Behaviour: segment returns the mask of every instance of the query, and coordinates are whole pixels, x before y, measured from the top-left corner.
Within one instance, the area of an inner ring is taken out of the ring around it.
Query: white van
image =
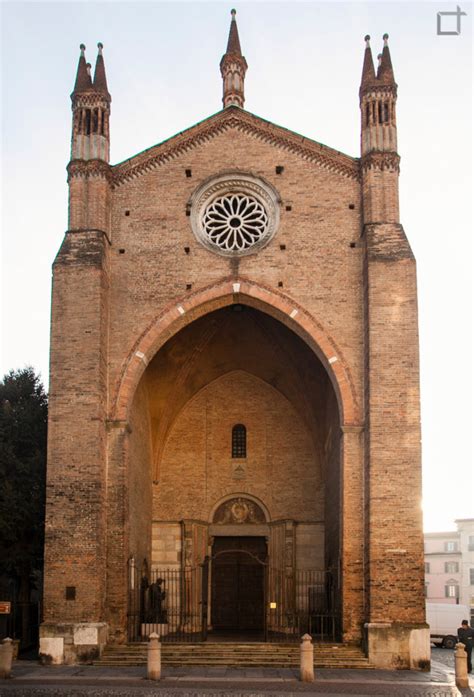
[[[431,642],[438,646],[445,648],[453,649],[458,641],[457,636],[457,630],[463,619],[470,620],[470,610],[466,605],[435,603],[426,603],[426,620],[430,627],[430,638]]]

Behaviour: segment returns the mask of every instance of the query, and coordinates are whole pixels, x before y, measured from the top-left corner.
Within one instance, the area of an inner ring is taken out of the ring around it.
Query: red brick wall
[[[201,390],[183,409],[174,423],[166,444],[160,469],[160,480],[154,491],[153,516],[155,520],[179,520],[184,517],[208,521],[212,509],[221,498],[234,492],[244,491],[260,499],[268,509],[272,519],[289,518],[301,521],[323,521],[323,486],[320,463],[316,455],[310,433],[288,400],[261,379],[242,371],[236,371],[223,376]],[[240,422],[247,427],[247,458],[241,463],[245,475],[241,478],[235,475],[236,460],[231,457],[231,428]]]
[[[106,376],[107,364],[105,337],[107,333],[108,279],[106,268],[107,242],[100,233],[77,233],[66,238],[55,262],[51,338],[51,364],[45,565],[45,621],[103,619],[106,548],[105,521],[106,497],[106,439],[105,426],[107,402]],[[65,600],[66,585],[76,587],[76,600]]]
[[[223,129],[177,151],[110,189],[111,172],[96,173],[89,162],[81,176],[71,178],[70,229],[89,227],[89,232],[68,234],[57,261],[53,296],[50,435],[45,608],[47,619],[96,619],[102,616],[106,596],[109,620],[120,634],[126,612],[126,562],[133,546],[140,553],[138,540],[145,526],[147,505],[139,507],[138,484],[146,475],[149,449],[145,442],[145,400],[138,395],[129,423],[114,421],[114,405],[120,380],[140,337],[153,328],[160,313],[199,290],[230,277],[248,279],[302,307],[339,357],[332,370],[344,368],[354,407],[350,422],[360,430],[344,432],[340,521],[344,556],[343,591],[347,637],[357,637],[364,618],[419,622],[423,607],[420,495],[417,314],[414,262],[398,221],[397,172],[374,170],[359,180],[357,163],[329,151],[291,135],[283,142],[276,127],[259,121],[259,131],[246,126],[253,117],[242,116],[245,127]],[[204,249],[194,238],[186,211],[191,193],[208,177],[229,170],[247,171],[270,182],[281,195],[281,225],[272,241],[257,254],[237,259],[224,258]],[[187,458],[199,469],[208,446],[202,442],[203,415],[189,406],[181,413],[193,435],[194,451],[182,437],[172,436],[179,463],[166,450],[167,474]],[[305,494],[283,493],[284,480],[274,494],[276,509],[295,511],[310,504]],[[297,481],[303,476],[292,456],[296,439],[280,440],[271,457],[291,459],[297,469]],[[183,518],[195,506],[191,475],[183,489]],[[73,604],[63,601],[65,585],[78,585],[78,600]],[[362,195],[366,223],[386,221],[394,225],[370,225],[362,238]],[[170,503],[157,497],[154,514],[164,515]],[[334,461],[338,434],[334,431],[327,463]],[[227,490],[215,469],[212,484],[217,490]],[[136,156],[142,165],[160,149]],[[364,421],[366,430],[365,478],[363,482]],[[265,433],[255,414],[253,429]],[[363,589],[364,563],[369,587]],[[276,165],[285,167],[279,176],[275,171]],[[114,169],[117,177],[127,164]],[[363,603],[371,610],[364,616]],[[310,460],[300,452],[302,463]]]
[[[370,621],[424,622],[422,513],[421,509],[421,484],[418,337],[415,263],[401,225],[369,225],[366,229],[367,255],[368,357],[368,446],[367,456],[367,534],[369,607]]]

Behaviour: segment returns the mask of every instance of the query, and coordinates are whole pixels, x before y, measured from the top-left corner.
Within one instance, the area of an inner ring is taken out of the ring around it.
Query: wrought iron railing
[[[139,568],[130,562],[129,573],[128,639],[131,642],[146,641],[151,633],[156,632],[164,642],[193,642],[206,640],[208,631],[208,600],[211,596],[209,584],[212,574],[208,573],[213,560],[206,558],[202,564],[194,567],[158,569]],[[265,568],[264,579],[264,610],[262,618],[262,636],[265,641],[276,642],[286,642],[299,641],[303,634],[308,633],[317,641],[338,641],[341,637],[341,623],[339,607],[339,585],[337,577],[332,571],[310,570],[276,569],[260,561]]]
[[[277,642],[299,641],[302,634],[309,633],[316,641],[336,641],[340,639],[341,633],[340,615],[337,605],[337,579],[332,571],[279,569],[269,567],[267,586],[267,623],[266,632],[268,641]]]
[[[162,640],[167,642],[200,641],[203,637],[202,598],[202,567],[169,569],[155,569],[150,572],[145,569],[141,569],[131,564],[129,571],[128,638],[129,642],[146,641],[151,632],[159,634]]]

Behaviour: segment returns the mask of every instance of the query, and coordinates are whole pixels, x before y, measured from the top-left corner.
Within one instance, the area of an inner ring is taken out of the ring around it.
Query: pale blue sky
[[[474,516],[472,462],[472,235],[471,195],[472,183],[472,3],[462,3],[461,35],[437,36],[436,12],[456,10],[456,2],[378,2],[235,2],[242,48],[249,65],[246,81],[246,108],[254,113],[356,157],[359,153],[358,92],[366,32],[371,35],[374,56],[382,49],[382,34],[388,31],[396,79],[399,85],[398,130],[401,165],[401,219],[417,259],[418,269],[421,354],[425,526],[429,530],[452,529],[454,518]],[[112,103],[111,130],[111,162],[119,162],[221,109],[220,59],[226,45],[232,2],[110,2],[5,2],[1,3],[3,304],[1,373],[31,363],[47,383],[51,265],[67,225],[66,169],[70,140],[70,99],[81,41],[87,45],[87,59],[94,64],[97,42],[102,40]],[[446,29],[455,28],[455,18],[445,17]]]

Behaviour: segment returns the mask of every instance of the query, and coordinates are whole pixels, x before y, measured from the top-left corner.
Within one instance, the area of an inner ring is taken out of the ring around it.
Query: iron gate
[[[160,635],[162,641],[173,642],[200,641],[205,640],[207,605],[207,566],[203,565],[191,568],[163,569],[155,569],[149,572],[147,567],[140,568],[130,562],[129,569],[128,642],[145,641],[150,634],[154,632]],[[203,594],[206,595],[205,603],[203,603]]]
[[[269,567],[267,581],[266,633],[269,642],[280,642],[299,641],[304,633],[310,634],[314,640],[321,642],[329,641],[333,642],[341,639],[341,628],[340,613],[337,606],[338,592],[337,576],[331,571],[311,570],[285,570]]]
[[[128,642],[145,641],[152,632],[156,632],[164,642],[197,642],[206,640],[208,633],[208,599],[210,595],[210,573],[211,561],[207,556],[202,564],[194,567],[148,570],[146,566],[140,569],[132,561],[129,566]],[[303,634],[308,633],[318,642],[341,640],[341,622],[338,604],[339,586],[337,575],[333,571],[276,569],[261,561],[264,568],[264,611],[262,621],[262,633],[264,641],[277,642],[298,642]]]

